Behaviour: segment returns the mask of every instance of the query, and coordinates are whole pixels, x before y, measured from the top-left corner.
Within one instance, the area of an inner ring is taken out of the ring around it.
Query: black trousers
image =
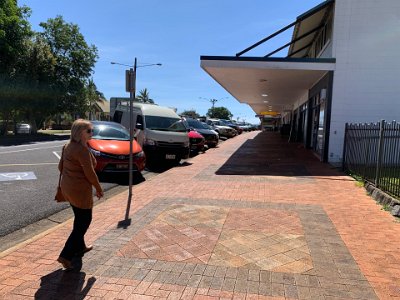
[[[84,240],[84,236],[88,229],[90,225],[92,218],[92,209],[84,209],[78,208],[72,205],[71,206],[75,215],[74,220],[73,229],[70,235],[67,240],[63,249],[60,254],[60,256],[68,260],[72,260],[75,255],[79,255],[83,253],[83,251],[86,246]]]

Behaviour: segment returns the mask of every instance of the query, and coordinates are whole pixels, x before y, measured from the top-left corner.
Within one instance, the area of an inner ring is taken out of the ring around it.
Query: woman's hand
[[[96,195],[98,199],[102,198],[104,195],[104,193],[101,189],[100,191],[96,191]]]

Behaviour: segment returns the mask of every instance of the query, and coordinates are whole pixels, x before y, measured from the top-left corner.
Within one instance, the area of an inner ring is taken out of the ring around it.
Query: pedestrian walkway
[[[127,191],[95,207],[94,218],[87,236],[88,243],[94,243],[94,249],[81,260],[74,260],[75,270],[67,272],[62,270],[56,259],[71,229],[71,221],[59,225],[30,240],[0,254],[0,299],[246,299],[400,299],[400,255],[398,238],[400,226],[397,220],[384,210],[353,180],[328,164],[320,163],[312,153],[296,144],[290,144],[276,132],[250,132],[231,139],[175,168],[133,187],[133,201],[130,214],[131,224],[127,226],[117,226],[125,215]]]

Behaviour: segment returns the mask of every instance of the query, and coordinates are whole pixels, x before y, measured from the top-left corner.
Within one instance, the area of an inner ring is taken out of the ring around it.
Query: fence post
[[[379,188],[379,181],[382,156],[383,148],[384,134],[384,130],[385,120],[381,120],[380,125],[378,149],[377,156],[376,174],[375,177],[375,187]]]
[[[345,126],[344,139],[342,155],[342,171],[345,171],[345,157],[346,153],[347,139],[348,127],[348,123],[346,123]]]

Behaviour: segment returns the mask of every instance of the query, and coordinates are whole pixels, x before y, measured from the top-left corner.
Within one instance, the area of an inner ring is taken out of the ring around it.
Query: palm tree
[[[97,88],[93,80],[94,79],[89,79],[86,88],[86,93],[87,103],[89,111],[89,120],[93,120],[95,116],[95,112],[94,114],[96,102],[98,101],[99,97],[98,93]]]
[[[139,91],[139,95],[136,98],[139,102],[148,103],[154,104],[154,100],[149,97],[149,93],[147,89],[147,88],[144,89]]]

